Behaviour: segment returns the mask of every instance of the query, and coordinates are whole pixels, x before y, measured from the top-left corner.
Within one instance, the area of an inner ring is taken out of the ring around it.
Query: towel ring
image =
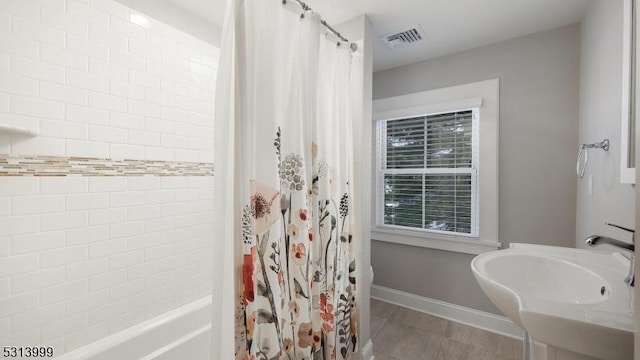
[[[576,165],[576,171],[578,178],[582,179],[584,176],[588,162],[588,151],[587,149],[583,144],[580,148]],[[581,164],[581,160],[583,157],[583,153],[584,155],[584,161],[582,167]]]
[[[609,139],[604,139],[603,141],[590,144],[581,144],[576,165],[576,172],[579,179],[583,178],[588,164],[588,149],[601,149],[605,151],[609,151],[610,143]],[[580,160],[584,157],[584,161]]]

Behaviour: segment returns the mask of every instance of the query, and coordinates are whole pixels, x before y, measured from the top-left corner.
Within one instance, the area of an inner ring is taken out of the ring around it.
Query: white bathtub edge
[[[207,296],[150,319],[126,329],[117,332],[94,342],[55,357],[56,360],[81,360],[90,359],[110,349],[116,348],[131,339],[139,337],[151,331],[162,327],[186,315],[211,306],[212,300],[212,296]]]
[[[175,341],[165,346],[142,358],[139,360],[152,360],[183,344],[189,341],[194,338],[210,331],[211,329],[211,325],[207,325],[202,327],[186,336]]]

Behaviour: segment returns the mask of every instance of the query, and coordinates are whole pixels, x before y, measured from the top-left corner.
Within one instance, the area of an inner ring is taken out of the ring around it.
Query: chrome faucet
[[[630,265],[629,272],[627,276],[624,280],[625,283],[630,286],[634,286],[635,278],[635,230],[618,225],[613,224],[609,223],[605,223],[606,225],[630,232],[632,235],[632,239],[631,243],[627,243],[622,241],[607,237],[598,235],[594,235],[590,236],[585,240],[588,245],[592,247],[601,244],[608,244],[627,250],[631,251],[630,260]]]

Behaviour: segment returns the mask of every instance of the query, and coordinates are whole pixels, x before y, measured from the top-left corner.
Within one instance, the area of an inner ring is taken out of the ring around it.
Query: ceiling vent
[[[423,30],[420,26],[416,26],[400,32],[381,36],[380,39],[383,43],[391,49],[395,49],[404,47],[423,41],[426,37]]]

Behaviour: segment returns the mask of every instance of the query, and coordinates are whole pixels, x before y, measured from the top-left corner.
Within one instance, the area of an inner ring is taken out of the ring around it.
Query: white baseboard
[[[362,349],[362,360],[374,360],[373,347],[372,341],[370,339],[364,346]]]
[[[524,331],[517,326],[512,321],[505,317],[457,305],[416,295],[401,291],[376,285],[371,285],[371,297],[376,299],[440,317],[453,321],[499,334],[519,339],[523,339]]]

